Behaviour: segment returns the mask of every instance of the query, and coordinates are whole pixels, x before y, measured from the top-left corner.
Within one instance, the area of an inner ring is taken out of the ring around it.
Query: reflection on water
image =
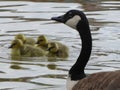
[[[69,27],[63,24],[59,23],[55,23],[55,22],[50,20],[51,17],[54,16],[62,14],[71,9],[76,9],[83,10],[87,16],[89,20],[93,38],[93,49],[92,53],[91,58],[86,68],[86,73],[89,74],[96,72],[105,71],[115,70],[120,69],[120,60],[119,62],[120,54],[120,30],[119,32],[120,24],[120,10],[119,12],[120,6],[119,7],[120,3],[119,1],[99,1],[96,3],[92,1],[88,0],[85,2],[82,0],[77,0],[75,1],[80,3],[56,3],[49,2],[44,3],[44,2],[15,1],[0,1],[0,82],[0,89],[9,90],[61,90],[61,89],[65,90],[65,85],[66,81],[67,73],[70,68],[76,60],[80,52],[81,44],[80,39],[77,32]],[[19,33],[23,33],[27,36],[29,37],[33,37],[35,39],[40,35],[44,34],[45,35],[50,39],[52,40],[59,41],[66,44],[69,47],[70,51],[70,57],[67,59],[49,59],[45,57],[43,58],[23,58],[19,60],[12,60],[10,57],[10,51],[8,47],[16,34],[18,34]],[[42,1],[40,0],[32,0],[35,1]],[[62,2],[64,1],[62,0],[57,0]],[[67,0],[65,1],[68,2]]]

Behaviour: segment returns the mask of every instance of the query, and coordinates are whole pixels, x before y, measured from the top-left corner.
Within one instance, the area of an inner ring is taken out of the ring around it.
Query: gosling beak
[[[14,46],[12,45],[11,45],[7,48],[12,48]]]
[[[50,51],[51,48],[47,48],[47,51]]]
[[[51,20],[53,20],[64,23],[65,22],[64,19],[64,15],[56,17],[52,17]]]
[[[12,44],[7,48],[13,48],[15,44],[14,42],[13,44]]]
[[[54,47],[49,47],[48,46],[47,51],[52,51],[50,50]]]
[[[37,41],[36,44],[39,44],[39,41]]]

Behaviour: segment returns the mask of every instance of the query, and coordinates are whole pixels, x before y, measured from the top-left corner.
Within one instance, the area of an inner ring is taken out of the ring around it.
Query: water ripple
[[[120,32],[119,30],[120,26],[120,22],[119,1],[102,1],[98,3],[97,2],[93,9],[93,4],[89,3],[56,3],[48,2],[46,3],[42,2],[14,1],[0,1],[0,57],[0,89],[5,90],[61,90],[61,89],[65,90],[65,85],[68,71],[70,68],[75,62],[80,52],[81,48],[81,41],[78,32],[71,28],[63,24],[54,22],[49,19],[53,16],[55,16],[60,15],[71,9],[76,9],[83,10],[87,16],[89,20],[93,39],[93,49],[91,57],[89,62],[86,68],[86,73],[89,74],[96,72],[116,70],[120,69],[120,60],[119,62],[120,54]],[[26,36],[31,37],[35,39],[40,35],[44,34],[45,35],[49,38],[49,40],[55,41],[59,41],[65,44],[69,47],[70,51],[70,57],[67,59],[58,59],[42,57],[40,58],[36,57],[32,58],[28,57],[26,58],[24,57],[20,59],[22,60],[12,60],[10,56],[10,49],[8,49],[9,45],[14,38],[14,36],[19,33],[24,33]],[[88,6],[90,7],[92,8],[88,8]]]

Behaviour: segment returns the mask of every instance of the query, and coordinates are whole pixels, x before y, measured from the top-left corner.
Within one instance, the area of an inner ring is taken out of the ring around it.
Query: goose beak
[[[54,17],[51,18],[51,20],[53,20],[64,23],[64,19],[62,18],[64,18],[63,14],[62,16]]]

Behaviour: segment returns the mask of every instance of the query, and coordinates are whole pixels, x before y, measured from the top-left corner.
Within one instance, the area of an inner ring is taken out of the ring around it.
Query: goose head
[[[48,43],[48,42],[47,38],[43,35],[39,36],[37,39],[37,43],[35,44],[38,44],[40,46],[44,46],[45,44],[45,47]]]
[[[19,39],[23,41],[24,44],[26,40],[26,38],[24,34],[17,34],[15,37],[15,39]]]
[[[86,18],[83,12],[78,10],[71,10],[69,11],[63,15],[57,17],[53,17],[50,19],[55,20],[57,21],[65,24],[75,29],[79,29],[77,28],[78,26],[77,25],[81,22],[85,22],[86,20]]]
[[[17,48],[17,49],[22,47],[23,46],[23,42],[19,39],[14,39],[16,40],[13,40],[9,48]]]

